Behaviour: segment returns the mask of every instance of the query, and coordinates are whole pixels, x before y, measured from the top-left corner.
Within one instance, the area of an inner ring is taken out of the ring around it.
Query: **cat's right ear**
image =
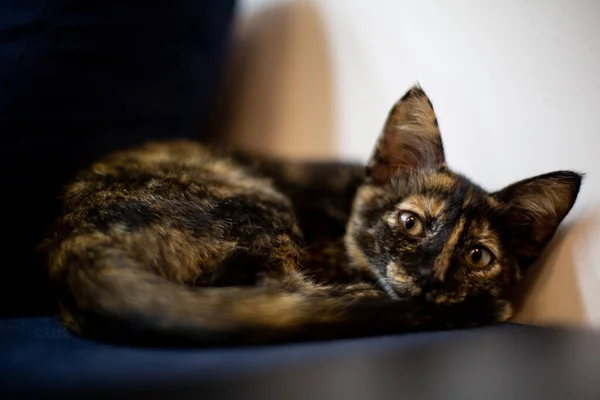
[[[504,212],[504,224],[509,233],[509,246],[515,253],[522,268],[526,268],[535,261],[551,238],[558,226],[572,208],[578,196],[582,181],[583,175],[572,171],[557,171],[523,180],[513,184],[494,194],[496,198],[506,205]]]
[[[436,116],[430,100],[420,86],[415,85],[394,105],[389,114],[367,167],[367,181],[376,184],[385,184],[395,173],[406,174],[421,169],[438,169],[445,166],[444,150]]]

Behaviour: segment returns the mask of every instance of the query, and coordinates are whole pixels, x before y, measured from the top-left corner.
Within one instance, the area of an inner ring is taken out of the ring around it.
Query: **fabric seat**
[[[7,391],[33,395],[75,393],[79,395],[103,392],[119,393],[149,389],[175,391],[179,388],[222,381],[226,382],[233,376],[249,376],[301,365],[318,364],[326,360],[364,353],[396,351],[434,343],[444,343],[460,338],[478,337],[491,330],[530,329],[524,326],[509,324],[488,328],[409,334],[323,342],[302,343],[272,346],[228,348],[192,349],[141,348],[129,346],[118,346],[77,337],[68,332],[55,317],[0,319],[0,394]]]

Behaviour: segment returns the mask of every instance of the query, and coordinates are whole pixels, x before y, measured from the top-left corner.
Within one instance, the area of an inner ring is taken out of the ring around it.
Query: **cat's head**
[[[394,296],[421,296],[430,301],[442,304],[458,302],[470,296],[489,296],[504,298],[527,269],[538,257],[553,235],[557,227],[573,206],[580,187],[582,175],[568,171],[558,171],[517,182],[497,192],[488,192],[465,177],[452,171],[446,164],[442,141],[432,104],[422,89],[416,85],[392,108],[367,168],[366,182],[358,189],[346,235],[346,246],[353,265],[374,274],[388,293]]]

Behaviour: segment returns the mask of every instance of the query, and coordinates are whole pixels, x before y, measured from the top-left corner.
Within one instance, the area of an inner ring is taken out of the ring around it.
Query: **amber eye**
[[[400,224],[404,231],[413,236],[419,236],[423,231],[423,225],[422,221],[418,216],[413,213],[409,212],[402,212],[399,216]]]
[[[489,250],[485,249],[484,247],[478,246],[479,247],[474,247],[468,250],[465,254],[465,258],[467,262],[470,265],[477,268],[483,268],[487,266],[491,263],[492,259],[492,255]]]

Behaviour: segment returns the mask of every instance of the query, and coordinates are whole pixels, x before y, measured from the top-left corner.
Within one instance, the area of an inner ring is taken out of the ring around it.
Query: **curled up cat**
[[[101,340],[152,345],[205,345],[269,343],[481,326],[509,320],[512,313],[512,292],[547,244],[577,198],[583,176],[575,172],[558,171],[526,179],[491,193],[451,169],[446,163],[437,119],[431,102],[420,86],[414,86],[393,106],[367,165],[338,162],[292,162],[233,152],[226,155],[191,141],[156,142],[110,154],[79,174],[64,190],[63,211],[42,248],[47,251],[49,273],[59,295],[59,315],[64,325],[75,334]]]

